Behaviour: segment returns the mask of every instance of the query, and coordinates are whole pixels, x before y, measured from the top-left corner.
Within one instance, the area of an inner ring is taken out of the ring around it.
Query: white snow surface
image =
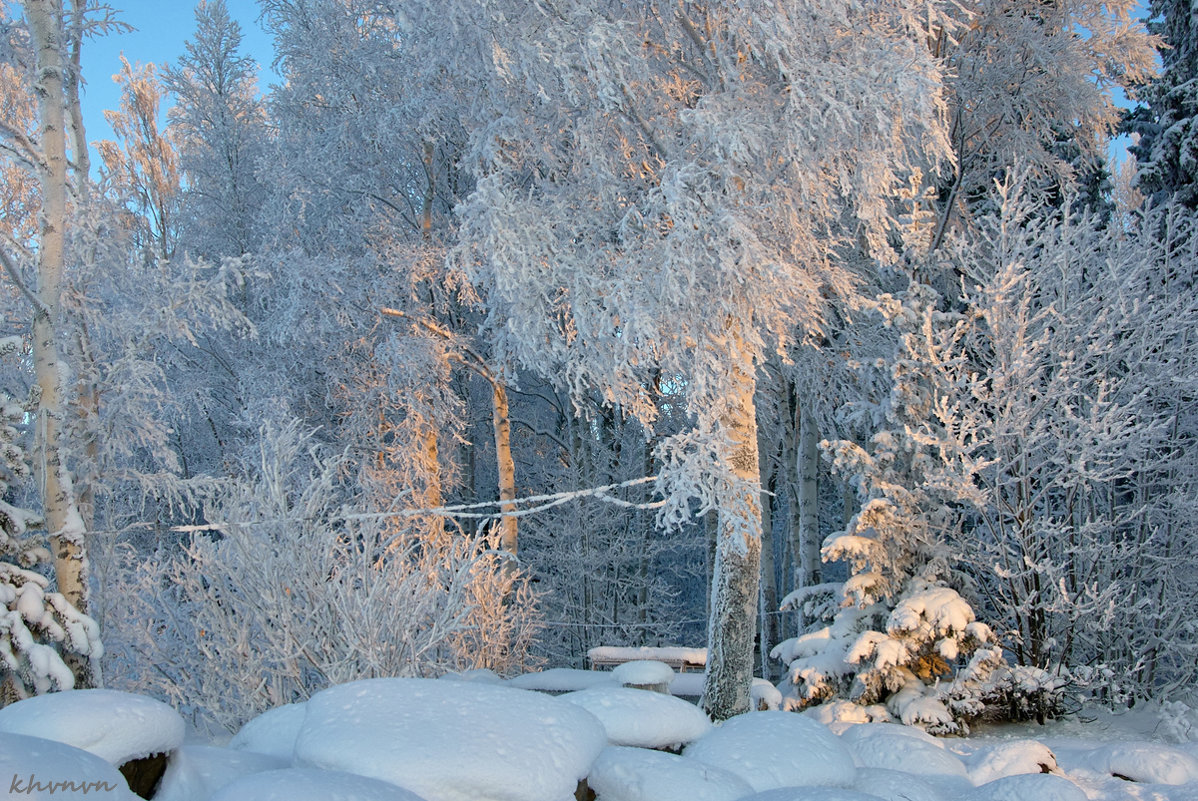
[[[706,714],[695,705],[674,696],[645,690],[622,687],[596,687],[564,694],[560,699],[580,706],[598,719],[605,727],[609,744],[647,748],[669,748],[683,745],[698,739],[711,729],[711,723]]]
[[[315,769],[289,768],[244,776],[226,785],[215,794],[209,797],[208,801],[425,801],[420,796],[389,783],[348,773]]]
[[[887,801],[950,801],[949,795],[933,784],[920,777],[904,772],[879,768],[864,768],[858,767],[853,789],[876,796]]]
[[[571,796],[607,741],[603,725],[580,706],[536,693],[488,684],[401,678],[379,678],[352,682],[323,690],[307,701],[307,713],[295,745],[295,765],[345,771],[386,781],[413,791],[429,801],[558,801]]]
[[[850,789],[834,787],[798,786],[778,788],[747,796],[740,801],[880,801],[878,796]]]
[[[851,754],[845,744],[823,725],[806,716],[780,711],[767,711],[738,716],[726,721],[686,748],[683,755],[725,769],[741,777],[757,792],[782,787],[817,785],[846,787],[852,785],[856,771]]]
[[[1080,765],[1087,773],[1123,776],[1135,782],[1168,785],[1181,785],[1192,782],[1198,782],[1198,759],[1177,748],[1157,743],[1137,742],[1108,743],[1092,751],[1083,758]]]
[[[302,703],[294,703],[274,708],[248,721],[229,742],[229,748],[274,756],[284,760],[289,764],[293,756],[295,741],[298,735],[306,713],[306,705]]]
[[[244,776],[289,767],[290,759],[285,760],[264,754],[203,745],[183,745],[171,754],[166,770],[154,795],[154,801],[196,801],[205,800],[226,785]]]
[[[570,692],[598,686],[617,686],[618,682],[613,677],[612,672],[563,668],[552,668],[543,671],[519,675],[506,681],[505,685],[512,688],[550,692]]]
[[[622,685],[668,685],[674,678],[675,674],[672,668],[663,662],[652,660],[633,660],[616,666],[612,672],[612,677]]]
[[[962,801],[1088,801],[1087,794],[1076,784],[1064,778],[1049,774],[1022,774],[1001,778],[978,787]]]
[[[1059,771],[1055,755],[1045,744],[1027,738],[999,743],[980,751],[965,760],[971,781],[976,785],[982,785],[995,780],[1009,776],[1025,774],[1034,774]]]
[[[34,696],[0,708],[0,732],[39,737],[71,745],[89,752],[116,766],[131,760],[159,753],[168,753],[183,743],[185,722],[169,705],[149,697],[108,689],[81,689]]]
[[[602,751],[592,768],[588,780],[588,785],[597,795],[597,801],[734,801],[752,793],[752,787],[734,774],[711,765],[665,752],[629,747],[610,746]]]
[[[26,799],[30,801],[61,801],[65,799],[100,799],[107,801],[137,801],[137,796],[130,792],[124,778],[114,766],[99,756],[61,742],[14,733],[0,733],[0,794],[7,799]]]
[[[848,727],[841,736],[857,767],[879,768],[897,770],[916,775],[930,774],[964,777],[968,775],[966,767],[960,758],[945,749],[942,743],[916,728],[892,723],[864,723]]]

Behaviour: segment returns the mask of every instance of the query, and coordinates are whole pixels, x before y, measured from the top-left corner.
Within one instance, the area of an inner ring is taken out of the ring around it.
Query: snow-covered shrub
[[[457,535],[421,536],[421,532],[395,525],[396,513],[367,513],[352,508],[339,483],[343,459],[323,456],[294,425],[264,435],[259,462],[244,477],[203,487],[206,529],[193,532],[180,551],[143,564],[126,631],[140,629],[128,647],[135,667],[152,663],[156,669],[120,677],[131,687],[167,697],[199,718],[231,730],[264,709],[303,700],[327,686],[367,677],[439,675],[447,671],[483,667],[509,673],[522,668],[535,625],[535,612],[525,581],[518,571],[501,569],[504,558],[485,538]]]
[[[846,564],[850,573],[846,582],[806,590],[787,599],[786,606],[824,613],[826,623],[776,647],[772,655],[790,665],[785,685],[788,708],[799,709],[834,698],[846,698],[864,706],[885,704],[894,718],[938,732],[954,732],[985,711],[993,673],[1005,663],[990,627],[978,621],[970,604],[950,585],[951,537],[960,526],[961,514],[940,489],[957,479],[953,462],[943,460],[930,444],[928,425],[935,420],[938,372],[925,344],[929,331],[950,327],[954,315],[939,310],[939,296],[928,287],[914,282],[903,295],[881,297],[876,308],[898,335],[898,351],[891,365],[891,394],[878,411],[887,424],[864,446],[848,441],[822,443],[834,467],[855,485],[861,506],[844,530],[826,539],[821,558]]]
[[[102,655],[98,626],[91,618],[79,612],[62,594],[52,590],[50,580],[36,568],[51,561],[51,554],[39,538],[28,536],[45,524],[38,514],[10,503],[18,484],[31,478],[22,441],[21,425],[37,404],[33,397],[22,403],[0,391],[0,704],[29,696],[74,687],[75,676],[62,657],[65,652],[79,659],[95,659]],[[18,337],[0,339],[0,356],[12,355],[21,345]]]

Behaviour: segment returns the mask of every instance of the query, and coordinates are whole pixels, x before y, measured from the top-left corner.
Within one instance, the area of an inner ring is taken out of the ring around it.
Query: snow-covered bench
[[[609,669],[628,662],[646,660],[665,663],[679,673],[690,671],[702,671],[705,667],[707,659],[707,650],[703,648],[669,647],[650,647],[598,646],[587,651],[592,670]]]

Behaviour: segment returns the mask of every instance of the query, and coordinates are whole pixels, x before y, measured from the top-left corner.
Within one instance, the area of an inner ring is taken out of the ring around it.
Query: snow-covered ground
[[[934,738],[915,728],[889,723],[819,722],[815,716],[775,711],[752,712],[714,727],[693,704],[669,695],[622,687],[612,674],[557,671],[506,682],[484,672],[436,679],[371,679],[331,687],[308,701],[272,710],[251,721],[226,744],[182,742],[183,722],[173,710],[158,701],[112,691],[76,691],[34,698],[0,709],[0,789],[11,799],[132,798],[115,767],[127,760],[167,750],[172,755],[154,798],[166,801],[560,801],[593,797],[601,801],[1028,801],[1198,801],[1198,742],[1165,743],[1165,734],[1179,740],[1179,730],[1162,716],[1101,714],[1049,724],[993,726],[966,738]],[[555,696],[525,688],[544,683],[565,694]],[[642,666],[633,680],[652,675]]]

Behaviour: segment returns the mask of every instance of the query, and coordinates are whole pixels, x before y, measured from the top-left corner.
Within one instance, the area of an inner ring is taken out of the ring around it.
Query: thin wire
[[[658,476],[648,476],[615,484],[580,490],[528,497],[443,506],[424,509],[406,509],[373,513],[356,513],[339,516],[344,520],[380,520],[426,516],[438,516],[465,519],[487,520],[508,517],[522,517],[538,513],[564,504],[574,500],[590,497],[622,508],[649,510],[660,508],[665,504],[665,500],[638,503],[611,497],[608,492],[658,481]],[[206,524],[177,526],[170,528],[172,532],[187,533],[216,530],[226,530],[229,525],[247,525],[245,521],[234,523],[220,521]],[[272,522],[294,522],[305,518],[268,518],[251,522],[257,524]],[[529,507],[503,511],[504,506],[526,506],[536,504]],[[474,512],[483,509],[495,510],[488,512]]]

